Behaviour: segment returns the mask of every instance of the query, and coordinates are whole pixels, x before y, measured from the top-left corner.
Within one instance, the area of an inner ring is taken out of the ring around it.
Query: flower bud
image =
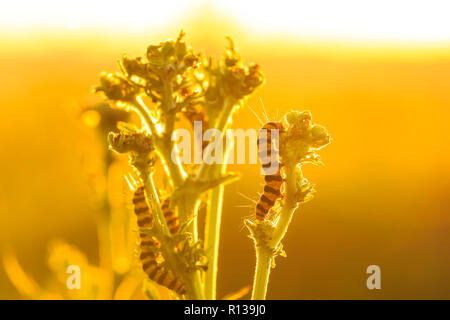
[[[132,59],[124,55],[121,61],[120,60],[120,65],[124,72],[128,76],[134,76],[132,75],[138,76],[142,78],[147,78],[149,75],[147,64],[143,62],[141,57],[136,58]]]
[[[108,138],[109,144],[111,149],[119,153],[130,153],[128,152],[139,154],[148,154],[153,151],[153,144],[152,139],[150,135],[144,132],[129,132],[121,131],[118,133],[109,132]]]
[[[285,120],[288,124],[289,125],[293,125],[301,127],[303,129],[307,129],[310,125],[312,119],[312,115],[310,111],[306,110],[302,112],[295,110],[293,110],[288,112],[285,116]]]
[[[93,92],[102,93],[107,99],[121,101],[132,101],[135,97],[138,92],[138,89],[129,83],[122,75],[115,73],[108,73],[110,74],[102,73],[100,81],[100,86],[96,87]]]
[[[322,126],[315,124],[311,129],[311,147],[316,148],[320,148],[326,145],[330,142],[331,138],[326,128]]]

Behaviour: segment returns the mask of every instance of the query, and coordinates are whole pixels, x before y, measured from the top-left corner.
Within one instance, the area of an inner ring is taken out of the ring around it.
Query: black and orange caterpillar
[[[171,199],[167,198],[162,202],[161,208],[163,213],[169,230],[171,234],[178,232],[180,226],[178,217],[175,211],[176,210],[171,209],[170,206],[170,200]]]
[[[148,276],[152,280],[159,284],[180,294],[185,294],[185,288],[183,283],[168,269],[159,263],[160,257],[157,250],[160,246],[159,241],[155,238],[146,233],[140,232],[139,236],[140,238],[140,260],[144,271]],[[134,211],[137,217],[138,225],[141,228],[151,228],[153,225],[153,217],[146,199],[144,187],[138,187],[133,196]]]
[[[204,111],[196,109],[197,108],[192,107],[184,112],[185,117],[188,119],[192,126],[194,126],[194,122],[197,121],[201,121],[202,123],[202,131],[204,132],[210,128],[209,124],[209,120],[208,117]],[[202,139],[202,151],[204,151],[207,146],[208,146],[209,142]]]
[[[276,200],[282,197],[281,192],[281,187],[283,183],[283,179],[281,173],[282,164],[278,163],[278,169],[276,173],[272,174],[268,174],[269,167],[272,170],[270,161],[272,153],[272,134],[271,130],[276,129],[280,132],[285,132],[284,128],[281,122],[269,122],[264,124],[260,130],[260,136],[257,141],[258,145],[259,156],[262,163],[263,172],[266,172],[265,177],[265,182],[264,191],[256,205],[256,220],[265,220],[267,214],[274,205]],[[262,140],[261,135],[264,131],[266,134],[266,138]]]

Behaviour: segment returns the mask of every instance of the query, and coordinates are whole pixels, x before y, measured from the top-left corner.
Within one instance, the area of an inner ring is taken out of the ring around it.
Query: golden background
[[[99,260],[95,207],[90,183],[91,173],[102,159],[101,141],[95,131],[85,126],[79,114],[81,107],[102,101],[90,91],[98,82],[100,71],[117,71],[116,61],[124,53],[133,56],[144,54],[147,45],[175,37],[181,28],[187,32],[187,42],[196,50],[219,58],[226,43],[225,36],[229,35],[235,40],[245,62],[255,61],[261,65],[267,82],[247,103],[262,117],[261,97],[271,120],[293,108],[312,110],[314,121],[327,127],[334,141],[321,152],[325,167],[305,166],[305,176],[315,184],[318,191],[312,202],[306,203],[295,217],[283,242],[288,258],[277,257],[277,267],[271,274],[268,292],[268,299],[373,299],[450,298],[450,204],[448,194],[450,187],[450,156],[448,127],[450,118],[450,45],[390,44],[325,41],[290,36],[280,37],[249,29],[217,13],[205,12],[187,15],[161,28],[137,33],[124,33],[101,30],[2,30],[0,37],[0,150],[0,253],[14,253],[22,266],[40,285],[53,276],[46,264],[48,245],[56,237],[80,247],[93,265]],[[253,245],[242,227],[243,218],[250,215],[253,203],[239,193],[256,200],[262,181],[257,165],[235,165],[230,168],[243,173],[242,180],[226,188],[219,263],[218,298],[251,283],[255,262]],[[121,208],[127,196],[121,176],[127,170],[124,162],[113,170],[112,185],[113,205]],[[244,106],[235,117],[234,128],[259,128],[259,122],[248,108]],[[381,290],[367,290],[365,269],[373,263],[381,267]],[[0,299],[20,298],[0,265]]]

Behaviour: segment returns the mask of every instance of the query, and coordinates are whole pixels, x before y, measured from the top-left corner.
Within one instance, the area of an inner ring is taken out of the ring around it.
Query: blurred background
[[[116,159],[106,173],[105,164],[113,161],[104,150],[106,138],[97,130],[104,120],[124,115],[83,116],[80,109],[102,101],[90,91],[98,82],[100,71],[117,71],[116,60],[126,53],[131,56],[143,55],[148,45],[175,38],[181,28],[187,32],[186,41],[197,51],[220,58],[226,44],[225,37],[232,36],[246,63],[253,61],[261,64],[267,82],[247,103],[262,117],[261,99],[271,119],[278,119],[289,109],[312,110],[314,121],[327,127],[334,141],[321,152],[325,167],[304,166],[305,176],[315,184],[318,191],[313,201],[306,203],[295,217],[283,242],[288,258],[280,257],[270,279],[268,299],[450,299],[450,159],[448,125],[450,118],[450,35],[449,4],[444,1],[317,1],[299,2],[277,1],[48,1],[13,1],[3,7],[0,16],[0,143],[1,147],[0,214],[0,298],[62,298],[55,291],[57,279],[66,277],[58,257],[68,255],[96,267],[111,260],[118,274],[130,267],[133,242],[130,230],[123,223],[131,214],[123,174],[128,172],[125,158]],[[230,169],[243,172],[242,180],[226,188],[218,285],[218,298],[252,283],[255,260],[253,245],[243,227],[243,219],[252,213],[250,197],[256,201],[262,182],[257,165],[235,165]],[[260,124],[247,106],[235,117],[234,128],[258,128]],[[373,264],[381,266],[381,290],[368,290],[366,286],[366,267]],[[111,206],[113,230],[99,230],[98,225],[106,206]],[[102,233],[111,235],[113,254],[102,252],[98,244]],[[100,269],[92,268],[92,273],[107,278]],[[143,298],[136,289],[130,298]]]

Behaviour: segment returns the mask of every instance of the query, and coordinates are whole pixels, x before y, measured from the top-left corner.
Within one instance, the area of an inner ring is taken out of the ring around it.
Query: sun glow
[[[164,26],[169,23],[188,10],[188,7],[197,1],[189,2],[180,0],[160,1],[127,0],[129,1],[105,0],[88,1],[84,0],[70,0],[66,1],[46,0],[39,1],[23,0],[4,3],[0,11],[0,29],[25,29],[39,27],[51,29],[66,28],[70,30],[93,28],[121,30],[134,32],[143,29]]]
[[[399,0],[393,1],[387,0],[369,1],[347,0],[338,1],[330,0],[306,1],[289,1],[285,0],[271,1],[257,1],[253,0],[241,1],[217,0],[218,8],[244,22],[251,28],[271,33],[285,32],[306,37],[347,38],[353,39],[417,41],[441,41],[450,40],[450,20],[448,16],[450,9],[450,2],[439,0],[421,1],[413,0]]]
[[[130,0],[125,2],[114,0],[89,1],[85,0],[59,1],[52,0],[34,1],[20,0],[3,4],[0,13],[0,31],[33,28],[37,26],[51,29],[64,28],[72,30],[95,28],[129,32],[146,31],[153,28],[166,26],[180,18],[195,19],[195,15],[204,11],[212,10],[214,15],[227,16],[252,30],[266,34],[285,34],[305,37],[324,38],[341,38],[357,40],[386,41],[441,42],[450,40],[450,20],[448,16],[450,9],[450,2],[441,0],[401,0],[393,1],[387,0],[369,1],[347,0],[338,1],[330,0],[305,1],[223,0],[199,0],[185,1],[177,0],[155,1]]]

